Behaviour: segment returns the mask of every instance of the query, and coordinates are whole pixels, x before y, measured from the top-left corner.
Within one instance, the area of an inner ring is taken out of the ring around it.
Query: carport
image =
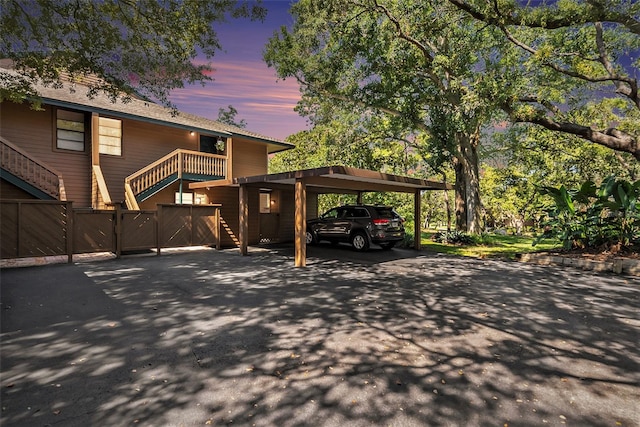
[[[306,245],[305,240],[307,215],[306,208],[307,191],[321,194],[336,193],[357,194],[359,203],[363,192],[392,192],[413,193],[415,218],[419,219],[421,215],[420,193],[425,190],[447,190],[452,188],[445,183],[343,166],[330,166],[326,167],[281,173],[234,178],[229,181],[213,181],[197,184],[201,186],[215,186],[226,185],[239,186],[239,237],[241,254],[248,255],[248,231],[249,217],[248,188],[266,188],[273,189],[294,187],[295,201],[295,221],[294,225],[295,233],[294,243],[295,247],[295,267],[302,267],[306,266]],[[421,246],[421,220],[416,220],[414,226],[414,247],[419,250]]]

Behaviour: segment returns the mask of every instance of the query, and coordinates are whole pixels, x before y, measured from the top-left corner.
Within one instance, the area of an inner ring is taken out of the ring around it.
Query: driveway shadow
[[[375,252],[364,260],[351,257],[351,249],[312,248],[307,268],[292,268],[293,253],[287,247],[255,250],[243,258],[234,251],[192,253],[1,271],[2,336],[1,381],[2,425],[255,425],[259,426],[514,425],[639,425],[640,361],[639,283],[635,279],[493,260],[476,260],[399,250]]]

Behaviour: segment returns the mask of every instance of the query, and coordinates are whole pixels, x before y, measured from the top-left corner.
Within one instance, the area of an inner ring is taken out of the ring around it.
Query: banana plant
[[[640,243],[640,214],[638,207],[640,196],[640,180],[633,183],[613,177],[608,177],[598,187],[591,181],[584,182],[578,190],[569,190],[563,185],[558,188],[550,187],[541,187],[540,192],[544,195],[549,195],[553,200],[553,205],[546,211],[546,215],[541,222],[545,231],[534,242],[534,246],[543,238],[554,237],[561,241],[564,249],[606,246],[610,247],[617,244],[621,246],[630,246]]]

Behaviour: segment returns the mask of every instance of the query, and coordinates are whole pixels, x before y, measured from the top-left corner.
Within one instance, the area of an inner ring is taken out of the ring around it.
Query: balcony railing
[[[65,201],[66,198],[62,176],[52,168],[32,156],[11,143],[4,138],[0,136],[0,166],[6,171],[22,181],[29,184],[39,190],[57,200]]]
[[[227,165],[227,156],[199,152],[181,149],[178,149],[129,176],[125,180],[125,188],[127,204],[134,205],[133,200],[138,195],[158,184],[173,177],[191,179],[195,176],[226,177]],[[131,209],[135,206],[129,206]]]

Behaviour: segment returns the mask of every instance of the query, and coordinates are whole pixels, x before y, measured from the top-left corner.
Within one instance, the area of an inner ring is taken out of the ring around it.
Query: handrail
[[[137,195],[167,178],[175,174],[181,177],[185,174],[196,174],[226,177],[227,163],[227,157],[225,156],[182,149],[177,149],[145,167],[125,178],[125,186],[129,186],[134,195]]]
[[[62,175],[52,168],[25,151],[8,141],[7,139],[0,136],[0,166],[8,172],[14,175],[18,178],[32,185],[58,200],[66,200],[63,184]]]
[[[103,204],[110,204],[112,203],[111,199],[106,182],[101,169],[100,165],[93,165],[93,175],[96,182],[98,193],[101,198]]]
[[[130,185],[127,183],[125,183],[125,202],[127,206],[128,209],[133,210],[140,210],[139,204],[138,203],[132,190]]]

